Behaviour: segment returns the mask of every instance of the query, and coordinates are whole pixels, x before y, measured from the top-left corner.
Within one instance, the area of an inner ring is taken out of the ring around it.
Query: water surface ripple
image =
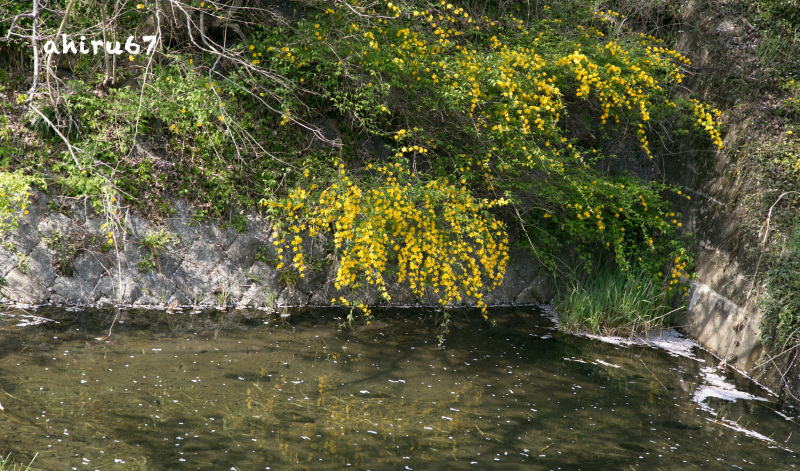
[[[652,346],[615,344],[558,332],[547,317],[530,308],[492,310],[497,326],[493,328],[472,311],[454,311],[452,328],[442,349],[437,346],[436,314],[425,310],[379,310],[371,324],[337,329],[347,313],[326,309],[300,311],[287,318],[256,311],[203,312],[121,311],[109,334],[115,311],[42,308],[35,311],[7,310],[0,315],[0,454],[24,462],[38,453],[33,468],[89,470],[280,469],[500,469],[504,470],[733,469],[794,469],[800,462],[800,414],[696,347],[677,355]]]

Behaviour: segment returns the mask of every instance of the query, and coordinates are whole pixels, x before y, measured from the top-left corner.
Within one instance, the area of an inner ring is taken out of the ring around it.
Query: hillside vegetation
[[[1,4],[0,90],[6,97],[0,118],[0,144],[2,231],[23,210],[19,196],[38,184],[65,196],[86,197],[107,219],[107,247],[124,228],[123,209],[133,208],[153,218],[165,217],[170,196],[193,202],[197,218],[217,218],[242,229],[247,210],[272,218],[279,237],[276,267],[290,277],[303,277],[312,262],[302,248],[309,237],[328,237],[340,294],[330,302],[370,310],[359,295],[367,284],[382,292],[390,276],[408,283],[413,292],[434,291],[444,304],[467,302],[483,307],[482,295],[501,282],[511,245],[523,245],[563,279],[572,280],[572,310],[580,311],[581,280],[599,263],[622,275],[620,283],[647,284],[647,298],[631,316],[651,316],[643,322],[614,314],[602,329],[623,325],[648,328],[666,321],[674,294],[684,295],[693,266],[692,244],[671,201],[691,196],[652,174],[655,158],[675,140],[688,140],[708,149],[723,148],[720,113],[707,103],[729,105],[711,95],[686,92],[696,71],[684,52],[676,50],[680,11],[669,2],[447,2],[417,1],[183,2],[172,0],[115,3],[69,0],[49,3],[45,11],[34,1]],[[788,80],[779,85],[788,115],[796,116],[800,85]],[[95,53],[61,53],[66,40],[110,42]],[[796,149],[770,178],[796,175]],[[773,38],[778,51],[798,18],[790,17]],[[142,46],[138,54],[124,49],[129,35]],[[147,54],[145,37],[158,36],[153,54]],[[783,72],[781,60],[773,61],[770,77]],[[795,323],[777,323],[784,339]],[[773,223],[787,224],[788,216],[774,214]],[[776,2],[770,18],[784,18]],[[35,28],[38,32],[35,56],[30,39]]]

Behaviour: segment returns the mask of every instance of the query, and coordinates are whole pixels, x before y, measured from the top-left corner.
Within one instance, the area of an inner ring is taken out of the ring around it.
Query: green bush
[[[26,214],[30,195],[29,191],[32,184],[43,185],[43,180],[39,177],[28,175],[21,171],[10,172],[0,171],[0,236],[7,232],[16,228],[18,219]]]
[[[302,239],[323,232],[335,239],[339,288],[356,292],[366,284],[381,286],[391,269],[412,282],[412,289],[442,294],[443,301],[469,298],[482,305],[481,294],[500,282],[508,252],[508,228],[522,229],[547,267],[554,268],[555,254],[569,251],[585,262],[598,252],[608,254],[625,277],[649,276],[649,285],[668,294],[691,269],[692,257],[680,235],[681,221],[663,197],[667,192],[682,196],[680,189],[620,172],[602,170],[616,156],[603,154],[608,140],[623,139],[642,166],[651,166],[652,150],[674,133],[700,133],[713,145],[721,146],[718,114],[695,99],[677,99],[688,59],[656,38],[630,29],[624,15],[579,0],[535,5],[510,2],[379,1],[367,6],[308,0],[288,19],[266,9],[235,9],[210,3],[193,7],[236,22],[243,35],[219,56],[164,27],[164,42],[152,61],[131,57],[118,57],[116,85],[109,87],[99,71],[103,57],[81,56],[66,90],[51,104],[41,93],[34,104],[52,115],[78,151],[71,153],[37,121],[40,138],[57,151],[40,158],[67,195],[91,195],[114,227],[121,227],[118,198],[153,213],[163,212],[167,193],[188,199],[198,209],[195,218],[227,216],[228,222],[243,227],[242,209],[258,209],[278,221],[276,237],[291,271],[301,277],[305,266]],[[122,11],[117,27],[144,21],[154,5]],[[91,30],[102,14],[94,3],[72,26]],[[139,268],[154,269],[158,248],[153,246]],[[363,149],[369,142],[380,142],[381,153]]]
[[[800,221],[796,221],[790,235],[786,241],[784,251],[768,271],[766,275],[766,291],[762,301],[763,316],[762,321],[762,339],[766,345],[777,347],[781,350],[785,350],[800,342]]]

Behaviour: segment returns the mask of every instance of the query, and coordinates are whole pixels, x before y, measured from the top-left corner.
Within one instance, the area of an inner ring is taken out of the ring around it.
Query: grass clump
[[[635,335],[644,334],[651,330],[663,328],[670,323],[672,313],[670,292],[664,288],[660,280],[635,267],[627,271],[615,270],[604,266],[595,274],[582,280],[573,279],[559,288],[559,302],[556,309],[560,316],[562,327],[568,330],[584,330],[594,334],[615,335]]]
[[[169,244],[178,242],[178,238],[173,234],[162,229],[150,232],[141,238],[140,242],[142,247],[147,249],[141,260],[137,263],[137,267],[141,273],[146,273],[158,268],[159,272],[162,270],[159,261],[160,255]]]
[[[26,471],[30,469],[36,457],[35,455],[30,464],[26,465],[16,463],[11,459],[10,455],[6,456],[7,457],[0,456],[0,471]]]

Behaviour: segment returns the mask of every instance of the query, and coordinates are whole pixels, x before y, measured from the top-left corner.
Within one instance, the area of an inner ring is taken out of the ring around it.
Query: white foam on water
[[[693,396],[693,402],[700,404],[708,398],[712,397],[735,402],[740,399],[745,400],[753,400],[766,401],[766,399],[741,391],[737,390],[735,386],[726,382],[724,378],[719,374],[717,369],[712,367],[705,367],[700,371],[706,384],[700,386],[695,392]]]
[[[710,422],[721,425],[733,430],[783,449],[794,454],[793,451],[780,444],[771,438],[753,430],[743,427],[736,422],[724,417],[720,417],[716,410],[706,402],[711,397],[733,402],[740,400],[748,400],[767,401],[767,399],[738,390],[735,386],[727,382],[715,367],[705,367],[700,370],[704,384],[700,385],[694,393],[692,399],[701,409],[711,414],[714,418],[705,418]]]
[[[663,330],[656,335],[651,335],[644,339],[646,344],[660,348],[666,351],[671,355],[684,357],[698,360],[693,353],[693,348],[700,348],[700,345],[693,339],[686,337],[673,329]]]
[[[758,439],[768,443],[776,445],[785,450],[792,452],[789,449],[781,446],[774,440],[764,435],[759,433],[742,427],[737,424],[729,419],[714,420],[714,419],[707,418],[706,420],[710,422],[722,425],[735,431],[740,432],[750,437]]]
[[[706,366],[701,369],[702,383],[694,392],[692,399],[700,408],[713,416],[707,420],[748,436],[793,453],[793,451],[780,444],[771,438],[753,430],[743,427],[736,422],[726,418],[720,417],[716,410],[706,401],[710,398],[715,398],[733,402],[740,400],[746,400],[767,401],[767,399],[738,390],[735,386],[727,382],[717,368]],[[597,335],[584,332],[575,333],[578,335],[618,346],[647,346],[657,348],[665,351],[671,355],[682,357],[705,363],[705,360],[695,357],[694,348],[702,348],[694,339],[688,338],[673,329],[666,329],[656,333],[652,333],[645,337],[626,337]],[[594,360],[593,363],[606,366],[613,366],[601,360]],[[563,358],[572,361],[581,361],[573,358]]]
[[[48,322],[52,322],[59,323],[52,319],[47,318],[28,314],[23,314],[19,316],[22,319],[15,325],[18,327],[25,327],[39,325]]]
[[[590,363],[586,361],[578,358],[572,357],[562,357],[563,360],[567,361],[571,361],[581,363],[587,364]]]
[[[653,332],[644,337],[629,337],[609,336],[592,334],[584,332],[577,332],[576,335],[578,335],[618,346],[647,346],[661,349],[673,356],[678,356],[688,358],[700,362],[705,362],[705,360],[699,359],[694,355],[693,349],[701,347],[696,341],[681,334],[673,329],[665,329],[659,332]]]

